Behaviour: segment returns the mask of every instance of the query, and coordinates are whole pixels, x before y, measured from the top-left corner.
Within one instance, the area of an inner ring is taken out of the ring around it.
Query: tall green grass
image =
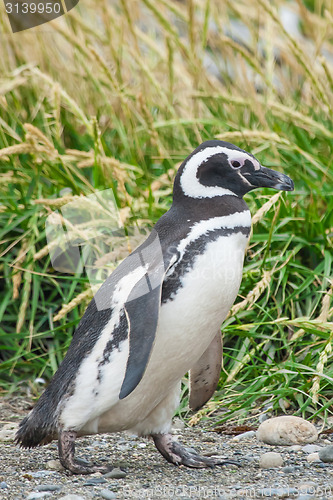
[[[219,407],[225,409],[224,418],[246,418],[254,408],[263,408],[269,403],[277,410],[287,408],[308,417],[325,416],[332,412],[333,365],[332,361],[333,317],[332,292],[333,177],[332,160],[333,137],[332,114],[333,90],[333,9],[330,1],[296,2],[189,0],[185,2],[140,0],[115,2],[84,0],[64,18],[26,32],[12,35],[2,5],[0,59],[0,311],[1,373],[3,390],[11,392],[28,387],[37,394],[34,378],[42,375],[48,380],[56,370],[70,342],[71,336],[92,294],[86,275],[61,274],[52,268],[46,245],[45,219],[55,209],[79,196],[112,187],[126,226],[153,224],[170,205],[172,179],[177,165],[201,141],[220,137],[252,152],[265,166],[277,168],[293,178],[296,188],[293,193],[275,194],[268,190],[255,191],[245,197],[254,216],[253,232],[245,263],[244,276],[239,296],[223,328],[224,358],[219,391],[204,413]],[[279,10],[282,6],[299,11],[301,38],[291,36],[281,23]],[[236,21],[248,28],[249,40],[244,44],[238,35]]]

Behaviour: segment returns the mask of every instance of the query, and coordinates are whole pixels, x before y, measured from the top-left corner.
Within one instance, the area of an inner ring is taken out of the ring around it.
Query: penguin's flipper
[[[208,347],[190,371],[190,390],[189,405],[192,410],[197,411],[211,398],[215,391],[220,377],[222,358],[222,342],[221,333],[219,330]]]
[[[165,275],[178,260],[178,254],[170,254],[167,262],[164,261],[161,251],[159,247],[158,236],[156,236],[154,241],[148,246],[142,249],[139,253],[142,263],[147,262],[146,272],[138,282],[133,287],[124,307],[129,328],[129,354],[125,374],[119,395],[119,399],[123,399],[129,395],[136,387],[142,378],[148,362],[155,338],[157,327],[161,302],[162,285]]]

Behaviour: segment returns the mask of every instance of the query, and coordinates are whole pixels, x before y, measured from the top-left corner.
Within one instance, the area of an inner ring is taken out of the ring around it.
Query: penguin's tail
[[[53,423],[49,422],[41,415],[36,406],[21,422],[15,437],[15,443],[24,448],[32,448],[46,444],[57,438],[57,432]]]

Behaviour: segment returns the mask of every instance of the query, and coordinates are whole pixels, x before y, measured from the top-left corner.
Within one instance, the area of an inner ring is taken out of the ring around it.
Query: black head
[[[204,142],[189,155],[180,167],[175,180],[174,193],[174,199],[178,196],[194,198],[211,198],[226,195],[236,196],[241,198],[248,192],[258,187],[268,187],[280,190],[290,191],[294,189],[293,181],[286,175],[270,169],[263,167],[253,155],[227,142],[214,140]]]

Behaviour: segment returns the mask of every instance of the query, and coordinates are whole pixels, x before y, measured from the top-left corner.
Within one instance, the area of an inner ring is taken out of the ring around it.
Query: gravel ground
[[[100,474],[94,474],[90,476],[70,476],[60,467],[57,458],[57,446],[55,442],[41,448],[30,450],[21,450],[11,442],[0,442],[0,451],[2,458],[2,465],[0,475],[0,499],[27,499],[31,500],[42,498],[74,500],[85,499],[130,499],[135,498],[158,499],[192,499],[203,498],[236,499],[291,498],[301,500],[333,499],[333,464],[315,463],[308,463],[306,451],[294,451],[287,447],[266,445],[258,442],[254,437],[238,441],[227,435],[223,435],[207,430],[208,424],[200,424],[193,428],[182,428],[179,421],[174,433],[178,440],[206,455],[215,454],[239,460],[242,464],[241,468],[229,465],[212,469],[193,470],[168,464],[158,452],[150,440],[129,436],[124,433],[113,435],[99,435],[77,440],[77,455],[87,460],[102,463],[111,463],[118,468],[114,472],[118,477],[105,477]],[[30,403],[20,397],[9,400],[4,400],[0,405],[0,423],[2,428],[10,423],[17,423],[27,412]],[[274,451],[282,454],[284,466],[271,469],[259,469],[259,459],[262,454],[269,451]],[[316,444],[324,446],[332,443],[331,436],[319,438]]]

